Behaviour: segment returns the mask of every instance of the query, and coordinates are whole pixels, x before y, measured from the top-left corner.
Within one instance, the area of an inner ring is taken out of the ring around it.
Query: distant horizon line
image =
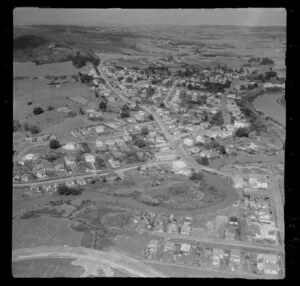
[[[142,24],[144,25],[138,24],[130,24],[110,23],[89,24],[44,24],[40,23],[42,24],[13,24],[13,27],[32,26],[64,26],[85,27],[99,27],[102,25],[121,26],[125,27],[142,26],[178,26],[197,27],[201,26],[222,27],[246,27],[250,28],[257,27],[264,27],[262,28],[270,27],[274,28],[275,27],[282,28],[282,27],[286,28],[286,25],[257,25],[253,26],[245,25],[233,25],[223,24],[225,25],[219,24],[199,24],[195,25],[183,24]]]

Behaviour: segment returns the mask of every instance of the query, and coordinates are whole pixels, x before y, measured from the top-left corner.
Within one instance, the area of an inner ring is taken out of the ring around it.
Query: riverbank
[[[286,105],[285,96],[283,96],[277,99],[277,103],[283,107],[286,108]]]
[[[258,109],[266,115],[267,115],[272,118],[283,126],[285,127],[286,112],[285,107],[281,105],[278,101],[285,96],[281,93],[283,92],[275,91],[271,91],[273,92],[267,92],[260,95],[253,101],[253,106]]]

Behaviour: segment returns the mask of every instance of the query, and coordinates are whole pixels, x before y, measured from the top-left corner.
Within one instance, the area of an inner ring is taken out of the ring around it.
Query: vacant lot
[[[23,219],[19,219],[13,220],[13,249],[19,248],[34,247],[50,245],[61,245],[80,246],[80,242],[81,234],[74,231],[69,228],[70,221],[47,217],[48,218],[41,217],[39,218],[29,219],[25,220]]]
[[[12,273],[13,277],[45,277],[49,278],[54,277],[79,277],[84,271],[82,267],[78,266],[72,265],[72,261],[76,259],[52,258],[42,258],[38,259],[31,259],[20,261],[16,261],[12,263]]]

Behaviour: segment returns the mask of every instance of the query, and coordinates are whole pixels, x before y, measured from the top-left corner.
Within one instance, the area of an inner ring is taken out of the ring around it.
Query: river
[[[277,100],[281,98],[284,94],[280,91],[271,91],[266,93],[265,93],[255,99],[253,103],[255,108],[259,109],[262,112],[266,115],[268,115],[280,123],[284,126],[286,126],[286,112],[285,107],[281,106],[283,105],[278,104]]]

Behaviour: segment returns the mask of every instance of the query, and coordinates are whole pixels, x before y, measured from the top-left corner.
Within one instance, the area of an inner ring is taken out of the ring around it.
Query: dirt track
[[[127,272],[135,276],[142,277],[164,277],[166,276],[159,272],[139,261],[132,258],[121,253],[115,252],[109,252],[99,251],[82,247],[56,246],[52,246],[48,247],[46,246],[44,247],[31,248],[19,249],[13,250],[12,257],[12,261],[24,260],[29,259],[51,257],[70,258],[74,258],[82,261],[86,261],[87,264],[93,263],[93,265],[97,265],[100,269],[106,268],[114,268],[122,270]]]

